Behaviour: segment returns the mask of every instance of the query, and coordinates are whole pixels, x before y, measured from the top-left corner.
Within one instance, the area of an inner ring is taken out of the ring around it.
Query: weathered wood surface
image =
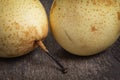
[[[33,51],[27,55],[18,58],[10,59],[0,59],[0,80],[120,80],[120,41],[120,37],[118,40],[115,44],[103,52],[97,55],[88,57],[79,57],[71,54],[67,52],[59,46],[53,38],[53,37],[49,31],[49,34],[47,38],[46,38],[44,42],[49,50],[50,50],[51,54],[61,61],[61,63],[68,68],[68,72],[67,74],[63,74],[59,71],[59,67],[47,56],[46,55],[43,51],[38,48]],[[52,3],[52,0],[41,0],[41,1],[46,9],[46,10],[49,15],[49,11]]]

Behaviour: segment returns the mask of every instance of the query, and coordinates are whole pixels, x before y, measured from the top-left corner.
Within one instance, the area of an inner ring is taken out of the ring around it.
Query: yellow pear
[[[54,36],[57,42],[66,50],[73,54],[83,56],[87,56],[99,53],[100,52],[111,46],[117,39],[119,37],[120,31],[120,0],[54,0],[50,13],[50,17],[51,29]]]
[[[20,56],[24,55],[28,53],[34,49],[38,46],[39,46],[46,52],[49,57],[51,57],[61,69],[62,72],[65,73],[67,72],[63,65],[57,61],[55,57],[52,56],[42,42],[43,39],[47,36],[48,32],[48,22],[46,13],[44,8],[40,2],[38,1],[40,0],[0,0],[0,57],[7,58],[11,58]]]
[[[48,22],[46,13],[44,8],[40,2],[38,1],[40,0],[0,0],[0,57],[4,57],[7,58],[20,56],[28,53],[33,50],[33,49],[37,47],[37,46],[36,42],[40,42],[42,40],[47,36],[48,30]]]

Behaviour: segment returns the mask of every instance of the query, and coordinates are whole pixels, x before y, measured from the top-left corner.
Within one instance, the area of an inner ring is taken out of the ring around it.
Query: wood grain
[[[97,55],[92,56],[88,57],[81,57],[73,55],[69,53],[59,46],[52,36],[51,32],[49,32],[49,34],[47,38],[46,38],[44,42],[47,47],[53,56],[55,56],[64,66],[68,68],[68,73],[66,74],[62,74],[59,70],[60,68],[45,54],[42,50],[38,48],[26,55],[18,58],[8,59],[4,59],[0,58],[0,80],[120,80],[120,57],[120,37],[115,44]],[[49,14],[50,8],[53,1],[51,0],[41,0],[49,16]]]

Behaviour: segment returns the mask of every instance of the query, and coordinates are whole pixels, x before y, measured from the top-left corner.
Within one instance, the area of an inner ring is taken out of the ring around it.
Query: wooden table
[[[0,80],[120,80],[120,43],[120,39],[112,46],[103,52],[100,53],[100,54],[88,57],[81,57],[73,55],[69,53],[59,46],[56,42],[51,34],[51,32],[49,32],[49,34],[47,38],[46,38],[44,42],[47,47],[53,56],[55,56],[64,66],[68,68],[68,73],[64,74],[63,74],[58,70],[60,69],[42,50],[38,48],[26,55],[18,58],[10,59],[0,59]],[[53,1],[51,0],[41,0],[41,1],[46,9],[46,10],[49,16],[49,14],[50,8]]]

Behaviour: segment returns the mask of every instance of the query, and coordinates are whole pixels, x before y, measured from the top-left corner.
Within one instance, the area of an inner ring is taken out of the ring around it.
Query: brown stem
[[[49,57],[51,57],[52,60],[56,62],[55,63],[61,68],[62,73],[67,73],[67,69],[65,68],[64,67],[55,57],[53,57],[45,46],[42,41],[38,41],[37,44],[46,52]]]

